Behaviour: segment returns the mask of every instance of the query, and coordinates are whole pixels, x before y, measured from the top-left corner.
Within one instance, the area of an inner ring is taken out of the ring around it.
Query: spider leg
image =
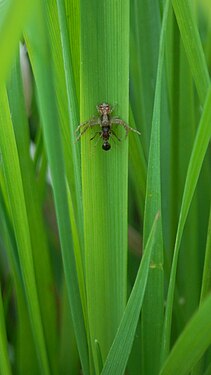
[[[99,119],[95,117],[92,118],[80,124],[78,124],[80,125],[76,128],[75,133],[80,130],[80,128],[87,124],[91,124],[95,123],[97,124],[99,123]]]
[[[76,131],[80,129],[82,125],[83,127],[86,124],[88,124],[82,131],[78,136],[76,139],[77,142],[80,138],[87,130],[88,129],[91,127],[93,127],[101,124],[100,119],[96,118],[93,118],[93,119],[86,122],[78,126],[78,129],[77,127]]]
[[[113,117],[111,120],[112,124],[115,124],[123,126],[126,132],[126,138],[127,136],[129,131],[132,131],[140,135],[141,133],[135,129],[131,127],[126,123],[122,120],[118,118]]]
[[[117,103],[115,103],[111,108],[110,113],[111,113],[116,109],[117,105]]]

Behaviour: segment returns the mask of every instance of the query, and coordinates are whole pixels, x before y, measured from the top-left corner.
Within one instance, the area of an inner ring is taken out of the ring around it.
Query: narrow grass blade
[[[15,341],[14,349],[15,353],[17,372],[25,374],[29,373],[32,375],[36,375],[39,371],[38,359],[35,354],[36,350],[32,332],[32,327],[30,323],[30,318],[25,295],[24,285],[21,272],[20,265],[15,237],[10,217],[9,217],[7,208],[5,203],[8,203],[6,193],[3,197],[2,186],[4,183],[3,176],[0,177],[1,182],[0,197],[0,217],[1,239],[6,250],[6,253],[14,284],[15,297],[17,306],[17,315],[22,318],[17,321],[17,338]]]
[[[172,3],[179,27],[184,46],[191,69],[198,93],[201,104],[204,105],[210,82],[210,80],[205,58],[196,24],[196,19],[194,18],[192,2],[188,1],[178,0],[172,0]]]
[[[75,129],[79,123],[79,114],[75,83],[74,76],[71,53],[69,45],[68,32],[66,21],[66,17],[64,0],[57,0],[57,4],[59,20],[59,25],[61,32],[61,37],[62,51],[64,63],[64,70],[65,76],[68,105],[70,128],[71,141],[74,142],[75,138]],[[82,212],[81,189],[81,180],[79,164],[79,147],[71,147],[72,155],[75,185],[75,188],[77,192],[76,197],[76,217],[80,224],[79,225],[81,237],[83,233],[83,224],[79,220],[79,218],[82,222]]]
[[[9,109],[8,101],[5,87],[0,86],[0,105],[1,109],[0,114],[0,147],[2,155],[5,177],[13,222],[18,248],[22,274],[27,299],[31,322],[33,329],[34,338],[36,343],[37,354],[40,362],[40,369],[43,374],[49,374],[48,362],[44,338],[37,293],[36,286],[32,253],[29,228],[23,188],[17,150],[13,130]]]
[[[148,155],[152,118],[157,68],[159,48],[159,38],[161,27],[161,22],[159,2],[151,0],[136,0],[131,3],[131,14],[133,22],[131,24],[131,57],[130,62],[131,68],[131,81],[130,85],[131,93],[131,105],[135,120],[142,135],[143,148],[146,155]]]
[[[61,332],[59,346],[59,360],[60,358],[59,367],[59,374],[63,375],[68,374],[73,374],[75,375],[80,374],[81,369],[80,360],[76,343],[73,325],[71,316],[70,307],[68,300],[67,289],[65,283],[62,287],[61,316]]]
[[[200,305],[201,305],[211,290],[211,210],[210,208],[210,213],[208,226],[207,237],[206,250],[205,255],[204,266],[202,282],[201,291],[200,301]],[[191,375],[201,375],[203,370],[204,358],[202,358],[193,370]]]
[[[196,127],[199,119],[200,103],[196,95],[192,74],[180,34],[174,13],[172,12],[169,24],[169,28],[171,35],[168,46],[167,51],[169,58],[167,58],[169,78],[171,124],[170,128],[170,169],[168,174],[168,178],[170,187],[170,202],[169,206],[170,216],[169,220],[167,224],[170,235],[170,247],[167,246],[169,260],[173,259],[173,252],[181,202],[188,164],[193,145],[196,132]],[[179,292],[183,297],[185,302],[181,308],[186,321],[189,319],[198,304],[200,290],[201,268],[202,260],[199,260],[203,253],[198,251],[199,236],[198,207],[198,196],[196,195],[192,204],[186,228],[181,246],[182,251],[178,267],[178,288]],[[173,330],[176,337],[183,326],[177,324],[177,330]],[[179,312],[174,311],[177,322],[181,321],[179,316]],[[174,307],[178,306],[178,301],[176,298]],[[195,286],[193,289],[193,280],[195,280]],[[187,276],[184,278],[184,269]]]
[[[55,82],[54,86],[58,111],[57,113],[61,131],[62,146],[64,155],[65,171],[67,186],[70,196],[72,207],[70,214],[70,218],[72,230],[76,235],[79,240],[75,242],[75,236],[73,236],[73,240],[75,256],[78,273],[79,286],[82,300],[83,310],[85,313],[86,305],[84,290],[84,255],[83,232],[83,214],[81,194],[81,170],[79,160],[79,148],[76,144],[75,129],[79,122],[79,114],[74,77],[73,72],[72,59],[67,32],[66,17],[63,1],[51,3],[46,3],[46,17],[49,43],[51,47],[52,59],[52,77]],[[27,39],[31,60],[36,69],[40,62],[36,54],[36,33]],[[39,74],[37,77],[40,78]]]
[[[189,374],[193,367],[197,362],[211,343],[211,296],[209,296],[204,302],[188,324],[179,338],[169,355],[159,375],[179,375],[177,374],[184,375]]]
[[[159,231],[158,226],[160,219],[160,215],[157,214],[150,232],[149,236],[139,268],[134,285],[122,318],[116,335],[108,355],[101,375],[120,375],[124,374],[134,338],[135,333],[139,318],[146,287],[148,278],[151,256],[159,236]]]
[[[22,181],[28,219],[35,272],[40,308],[49,361],[52,373],[54,373],[57,366],[57,351],[56,326],[56,305],[55,296],[49,288],[49,284],[53,287],[54,283],[52,270],[51,266],[49,250],[42,212],[42,203],[39,192],[34,173],[33,163],[30,154],[30,143],[28,129],[28,125],[25,110],[19,62],[19,53],[17,59],[11,71],[11,75],[8,87],[8,93],[11,115],[13,119],[13,124],[19,158]]]
[[[69,38],[69,42],[71,51],[72,69],[73,67],[74,78],[77,95],[76,95],[79,102],[80,94],[80,1],[76,0],[68,1],[70,0],[65,0],[65,5],[66,13]]]
[[[29,53],[31,58],[33,70],[37,87],[38,100],[42,123],[47,156],[51,174],[55,205],[61,245],[65,278],[67,286],[68,296],[71,309],[74,329],[83,371],[85,374],[89,374],[89,363],[86,333],[81,299],[77,273],[75,255],[73,249],[73,244],[68,205],[68,201],[66,183],[66,173],[64,155],[65,145],[62,137],[60,124],[58,116],[54,82],[53,73],[53,64],[49,64],[49,57],[48,42],[52,35],[49,35],[49,30],[46,26],[45,22],[48,18],[49,14],[45,3],[41,4],[36,15],[34,15],[33,21],[25,32],[25,36],[29,47]],[[42,40],[43,43],[37,45],[37,40]]]
[[[0,59],[1,63],[0,76],[0,82],[5,81],[12,63],[12,61],[15,56],[21,35],[24,24],[28,21],[29,17],[33,12],[35,7],[35,2],[33,0],[28,3],[23,1],[17,2],[11,0],[7,1],[1,1],[0,6]]]
[[[203,275],[201,293],[201,299],[200,297],[201,303],[211,290],[211,207],[210,209],[210,213],[208,226],[207,237],[206,249],[204,265]]]
[[[142,318],[142,347],[143,373],[157,374],[160,364],[160,345],[162,334],[164,307],[164,291],[163,258],[163,244],[162,225],[160,220],[159,224],[157,241],[153,253],[150,267],[149,278],[143,305]],[[163,69],[167,24],[168,14],[171,2],[167,0],[165,6],[160,39],[160,44],[155,95],[153,115],[150,146],[149,155],[147,180],[144,225],[144,243],[146,243],[156,210],[161,211],[161,188],[160,165],[160,121],[161,101]]]
[[[171,329],[172,311],[177,265],[180,245],[183,232],[187,216],[196,186],[203,161],[210,140],[211,134],[211,129],[210,125],[211,119],[211,87],[208,93],[200,123],[198,129],[193,148],[188,168],[182,201],[182,203],[179,220],[177,231],[175,247],[169,286],[167,300],[165,320],[163,342],[163,359],[165,359],[169,349],[170,335]]]
[[[9,359],[8,348],[7,336],[6,331],[4,315],[3,304],[1,290],[0,288],[0,328],[1,326],[0,333],[0,374],[5,375],[11,375],[12,373]]]
[[[146,181],[147,169],[146,162],[143,150],[143,146],[141,142],[140,137],[130,137],[129,142],[129,169],[134,183],[134,187],[136,190],[137,195],[137,199],[141,212],[141,213],[143,217],[144,206],[146,187]],[[130,127],[131,125],[135,129],[135,125],[133,115],[131,109],[130,110]]]
[[[47,6],[49,38],[53,57],[52,64],[57,83],[56,88],[56,95],[58,103],[58,110],[59,117],[62,127],[62,131],[64,150],[64,155],[67,173],[67,180],[70,188],[73,204],[75,220],[77,223],[77,227],[80,234],[79,238],[81,243],[81,247],[83,248],[83,216],[81,194],[81,187],[80,164],[79,149],[75,143],[75,130],[79,123],[79,115],[78,100],[76,94],[76,86],[74,76],[72,60],[72,56],[69,44],[69,38],[67,26],[66,15],[64,0],[54,2],[54,6]]]

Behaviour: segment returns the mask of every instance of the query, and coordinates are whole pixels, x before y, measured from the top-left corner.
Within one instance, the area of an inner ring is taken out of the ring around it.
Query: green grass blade
[[[89,140],[100,128],[90,129],[81,137],[82,185],[84,207],[84,223],[86,282],[88,314],[92,350],[95,358],[95,369],[98,373],[98,365],[95,340],[97,340],[104,361],[112,343],[125,307],[127,289],[126,285],[127,251],[127,190],[128,168],[128,142],[125,138],[125,131],[120,126],[113,128],[117,135],[122,138],[122,142],[111,140],[111,148],[108,152],[102,151],[102,139]],[[96,105],[103,102],[107,102],[114,106],[114,114],[128,122],[129,102],[129,0],[104,0],[100,2],[96,0],[87,1],[81,0],[81,84],[80,88],[81,108],[81,122],[85,121],[96,115]],[[130,134],[131,138],[138,135]]]
[[[4,314],[2,297],[1,290],[0,288],[0,328],[1,326],[0,333],[0,374],[5,375],[11,375],[12,373],[9,359],[8,350],[8,346],[6,330],[5,323]]]
[[[211,296],[209,296],[204,302],[188,324],[179,338],[168,357],[161,371],[160,370],[160,375],[179,375],[177,374],[184,375],[189,374],[193,367],[195,365],[207,348],[211,343]]]
[[[55,296],[49,288],[49,284],[53,287],[54,283],[50,260],[49,250],[42,212],[42,202],[40,198],[38,187],[36,184],[36,177],[34,173],[33,163],[30,154],[30,143],[28,129],[28,125],[25,110],[20,71],[19,61],[17,60],[13,67],[11,74],[10,82],[8,86],[8,94],[11,114],[13,119],[13,124],[19,158],[23,188],[24,192],[32,248],[35,272],[40,307],[49,360],[52,373],[55,373],[57,360],[56,319],[56,305]]]
[[[84,257],[83,234],[83,214],[81,194],[81,170],[79,162],[79,148],[76,144],[75,129],[79,122],[79,114],[74,77],[73,72],[72,59],[67,32],[66,15],[63,2],[59,1],[58,3],[54,2],[46,7],[46,16],[47,22],[49,43],[51,47],[52,59],[52,72],[54,76],[56,99],[57,104],[59,121],[61,130],[62,144],[64,156],[66,178],[68,191],[70,195],[71,207],[70,216],[72,232],[77,234],[73,238],[75,256],[78,273],[79,285],[81,295],[84,314],[86,309],[84,279]],[[41,61],[33,54],[36,50],[36,34],[28,42],[32,63],[38,65]]]
[[[150,142],[150,137],[155,88],[158,58],[159,48],[159,38],[161,27],[161,22],[159,2],[151,0],[140,0],[131,2],[131,17],[132,21],[131,26],[131,57],[130,62],[131,68],[131,101],[132,109],[137,127],[141,130],[143,147],[147,156]]]
[[[206,249],[204,265],[203,275],[201,292],[201,296],[200,300],[203,301],[204,299],[210,291],[211,289],[211,207],[210,209],[210,213],[208,226],[207,237]]]
[[[203,105],[205,101],[210,82],[210,80],[205,58],[200,39],[199,33],[197,29],[196,23],[193,12],[193,7],[192,3],[188,1],[178,0],[172,0],[172,3],[179,27],[184,46],[191,69],[198,93],[201,104]]]
[[[29,28],[25,31],[25,35],[30,55],[37,88],[38,99],[42,123],[47,156],[51,174],[55,205],[61,245],[64,270],[72,316],[74,329],[83,370],[84,373],[89,374],[89,362],[87,346],[87,342],[83,312],[76,270],[76,264],[75,255],[73,251],[73,244],[68,205],[68,200],[66,184],[66,175],[64,157],[64,151],[65,147],[61,132],[60,122],[58,116],[53,74],[53,62],[49,67],[48,42],[53,36],[49,34],[49,29],[45,27],[45,20],[49,18],[48,10],[45,6],[48,4],[43,4],[43,9],[41,5],[38,13],[34,15],[33,23],[31,23]],[[37,45],[37,40],[43,40],[42,44]],[[42,17],[44,12],[46,18]]]
[[[66,88],[68,101],[69,119],[71,125],[70,127],[71,141],[74,142],[75,136],[75,129],[79,123],[79,115],[75,83],[73,71],[72,58],[70,48],[69,46],[68,31],[66,23],[66,19],[65,6],[63,1],[57,0],[58,13],[59,17],[59,24],[61,31],[61,39],[63,56],[64,64],[64,68],[66,84]],[[82,219],[82,212],[81,189],[81,182],[79,164],[79,147],[71,147],[74,172],[75,188],[78,193],[76,196],[77,205],[76,203],[77,211],[76,217]],[[82,223],[80,229],[81,234],[82,236]]]
[[[76,0],[68,1],[70,0],[65,0],[65,4],[67,21],[68,30],[70,47],[71,51],[72,64],[73,68],[75,84],[76,88],[77,96],[78,101],[79,101],[80,95],[80,1]]]
[[[30,324],[29,312],[27,308],[27,302],[25,296],[24,286],[20,268],[20,264],[18,256],[18,252],[15,240],[15,237],[12,225],[6,205],[7,199],[6,194],[2,195],[3,176],[1,176],[0,203],[0,218],[1,238],[5,247],[9,265],[11,271],[14,284],[15,295],[17,306],[17,315],[22,318],[17,321],[17,338],[15,348],[14,347],[16,358],[16,366],[19,373],[30,373],[32,375],[36,375],[39,371],[38,359],[35,355],[35,344],[32,333],[32,327]]]
[[[131,349],[138,321],[143,300],[147,283],[148,276],[151,257],[155,244],[158,239],[159,235],[159,230],[158,228],[160,219],[159,214],[157,214],[150,232],[148,240],[145,248],[143,257],[141,261],[134,285],[132,290],[120,324],[116,335],[106,360],[103,370],[101,374],[104,375],[120,375],[124,374],[125,369]]]
[[[129,142],[129,168],[136,191],[138,204],[141,209],[142,216],[143,216],[144,206],[146,187],[146,178],[147,170],[146,161],[144,156],[143,147],[141,142],[140,137],[130,137]],[[130,126],[134,127],[135,129],[135,125],[133,115],[131,109],[130,110]]]
[[[70,195],[71,207],[70,216],[72,231],[77,234],[73,238],[75,256],[78,273],[80,291],[82,300],[83,310],[86,311],[86,304],[84,290],[84,257],[83,234],[83,214],[81,194],[81,180],[79,158],[79,149],[75,143],[76,138],[74,131],[79,122],[79,114],[74,77],[73,73],[72,58],[70,50],[65,17],[66,17],[63,1],[59,1],[58,3],[54,2],[50,7],[48,3],[46,10],[46,15],[47,21],[49,42],[51,46],[52,56],[52,71],[54,75],[56,99],[57,103],[59,120],[61,130],[62,142],[64,157],[67,188]],[[34,52],[36,44],[36,37],[34,34],[34,40],[30,38],[32,60],[36,65],[40,63],[38,58],[34,56]],[[76,236],[77,240],[75,241]]]
[[[201,288],[200,305],[202,304],[205,299],[208,295],[211,289],[211,210],[210,208],[210,213],[208,226],[207,237],[206,248],[204,264],[203,275]],[[205,359],[203,356],[202,358],[196,365],[192,371],[191,375],[199,375],[204,374],[203,369]],[[210,352],[210,350],[207,355],[208,357]]]
[[[211,88],[208,93],[203,112],[195,140],[188,168],[182,201],[182,203],[179,220],[177,231],[171,274],[168,293],[166,309],[164,332],[163,351],[163,359],[165,359],[169,349],[170,334],[171,330],[172,309],[176,274],[179,251],[182,236],[187,216],[195,189],[206,151],[210,140],[211,134],[211,129],[210,125],[211,119]]]
[[[160,221],[158,230],[159,234],[152,256],[148,283],[143,305],[142,318],[142,353],[144,373],[157,374],[160,364],[160,345],[162,334],[164,307],[164,299],[163,250],[162,225]],[[167,24],[168,15],[171,2],[167,1],[165,7],[161,31],[159,55],[156,86],[153,115],[150,146],[149,155],[147,180],[144,225],[144,244],[148,236],[156,210],[161,210],[161,187],[160,164],[160,120],[161,102],[163,69]]]
[[[200,103],[196,95],[195,87],[192,74],[174,14],[172,12],[169,25],[170,36],[167,51],[168,77],[170,96],[170,119],[171,123],[170,130],[170,161],[170,167],[167,179],[170,185],[170,199],[169,206],[170,216],[166,224],[170,235],[170,245],[165,247],[171,251],[168,251],[168,257],[171,262],[173,256],[173,252],[181,202],[187,170],[188,164],[194,141],[199,114]],[[202,253],[198,251],[199,235],[198,208],[198,198],[196,195],[193,201],[182,243],[181,251],[181,255],[178,267],[178,292],[183,296],[185,303],[181,308],[186,321],[189,319],[198,304],[200,290],[201,268],[201,261]],[[182,324],[174,332],[175,336],[179,333],[182,327]],[[176,320],[181,322],[179,315],[181,314],[175,312]],[[186,277],[184,277],[184,264],[186,271]],[[195,287],[193,288],[192,283],[195,279]],[[175,306],[176,308],[178,299],[175,299]]]
[[[34,0],[29,3],[23,1],[17,2],[10,0],[8,1],[1,1],[0,6],[0,59],[1,63],[0,76],[0,82],[4,82],[7,76],[13,60],[15,56],[21,35],[23,27],[29,17],[33,13],[35,6]]]
[[[74,78],[72,58],[69,44],[69,40],[64,2],[64,0],[55,2],[53,6],[47,8],[48,14],[48,22],[49,34],[53,56],[53,70],[57,78],[57,83],[58,87],[56,91],[59,111],[59,115],[62,126],[65,162],[67,166],[67,178],[70,188],[73,202],[74,214],[80,234],[81,247],[83,244],[83,231],[81,189],[80,162],[79,159],[79,148],[74,145],[75,141],[75,129],[79,122],[79,111],[76,93],[76,87]],[[69,147],[71,143],[73,147]]]
[[[28,222],[25,202],[18,156],[9,109],[7,96],[5,87],[0,86],[0,105],[1,109],[0,114],[0,147],[2,154],[5,178],[6,182],[10,205],[18,248],[22,274],[29,310],[31,322],[33,328],[33,332],[36,343],[37,353],[40,363],[40,369],[44,375],[49,373],[48,362],[42,326],[35,279],[33,262]]]

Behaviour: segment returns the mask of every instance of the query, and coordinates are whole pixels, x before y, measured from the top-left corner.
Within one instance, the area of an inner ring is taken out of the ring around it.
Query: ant
[[[96,132],[95,135],[89,140],[93,140],[96,136],[96,135],[100,135],[98,136],[103,139],[103,142],[102,149],[106,151],[110,150],[111,146],[109,142],[109,138],[113,135],[118,141],[122,141],[121,140],[116,134],[112,128],[112,125],[119,125],[123,126],[126,132],[126,138],[127,136],[129,131],[132,131],[140,135],[140,132],[130,127],[124,121],[117,117],[112,117],[111,114],[113,110],[113,108],[107,103],[102,103],[96,106],[97,110],[100,115],[99,118],[95,117],[81,124],[77,127],[76,132],[80,130],[83,126],[84,128],[77,138],[76,140],[79,140],[82,135],[91,127],[94,127],[98,125],[101,127],[101,130]]]

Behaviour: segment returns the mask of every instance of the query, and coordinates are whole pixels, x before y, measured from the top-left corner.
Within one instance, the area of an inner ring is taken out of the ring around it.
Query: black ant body
[[[77,140],[79,140],[81,136],[85,133],[88,128],[93,127],[99,125],[101,128],[101,130],[96,132],[95,135],[89,140],[93,140],[96,136],[96,135],[100,135],[98,136],[103,139],[103,143],[102,148],[106,151],[110,150],[111,146],[109,142],[109,139],[112,135],[120,141],[122,140],[115,134],[115,133],[112,128],[112,125],[119,125],[123,126],[126,132],[126,137],[129,131],[131,131],[135,132],[140,135],[140,133],[136,130],[128,126],[124,121],[117,117],[112,117],[111,114],[113,110],[113,108],[107,103],[102,103],[98,105],[97,106],[97,110],[100,115],[99,118],[93,118],[81,124],[77,127],[76,132],[80,130],[81,127],[85,126],[85,127],[82,131],[77,138]]]

